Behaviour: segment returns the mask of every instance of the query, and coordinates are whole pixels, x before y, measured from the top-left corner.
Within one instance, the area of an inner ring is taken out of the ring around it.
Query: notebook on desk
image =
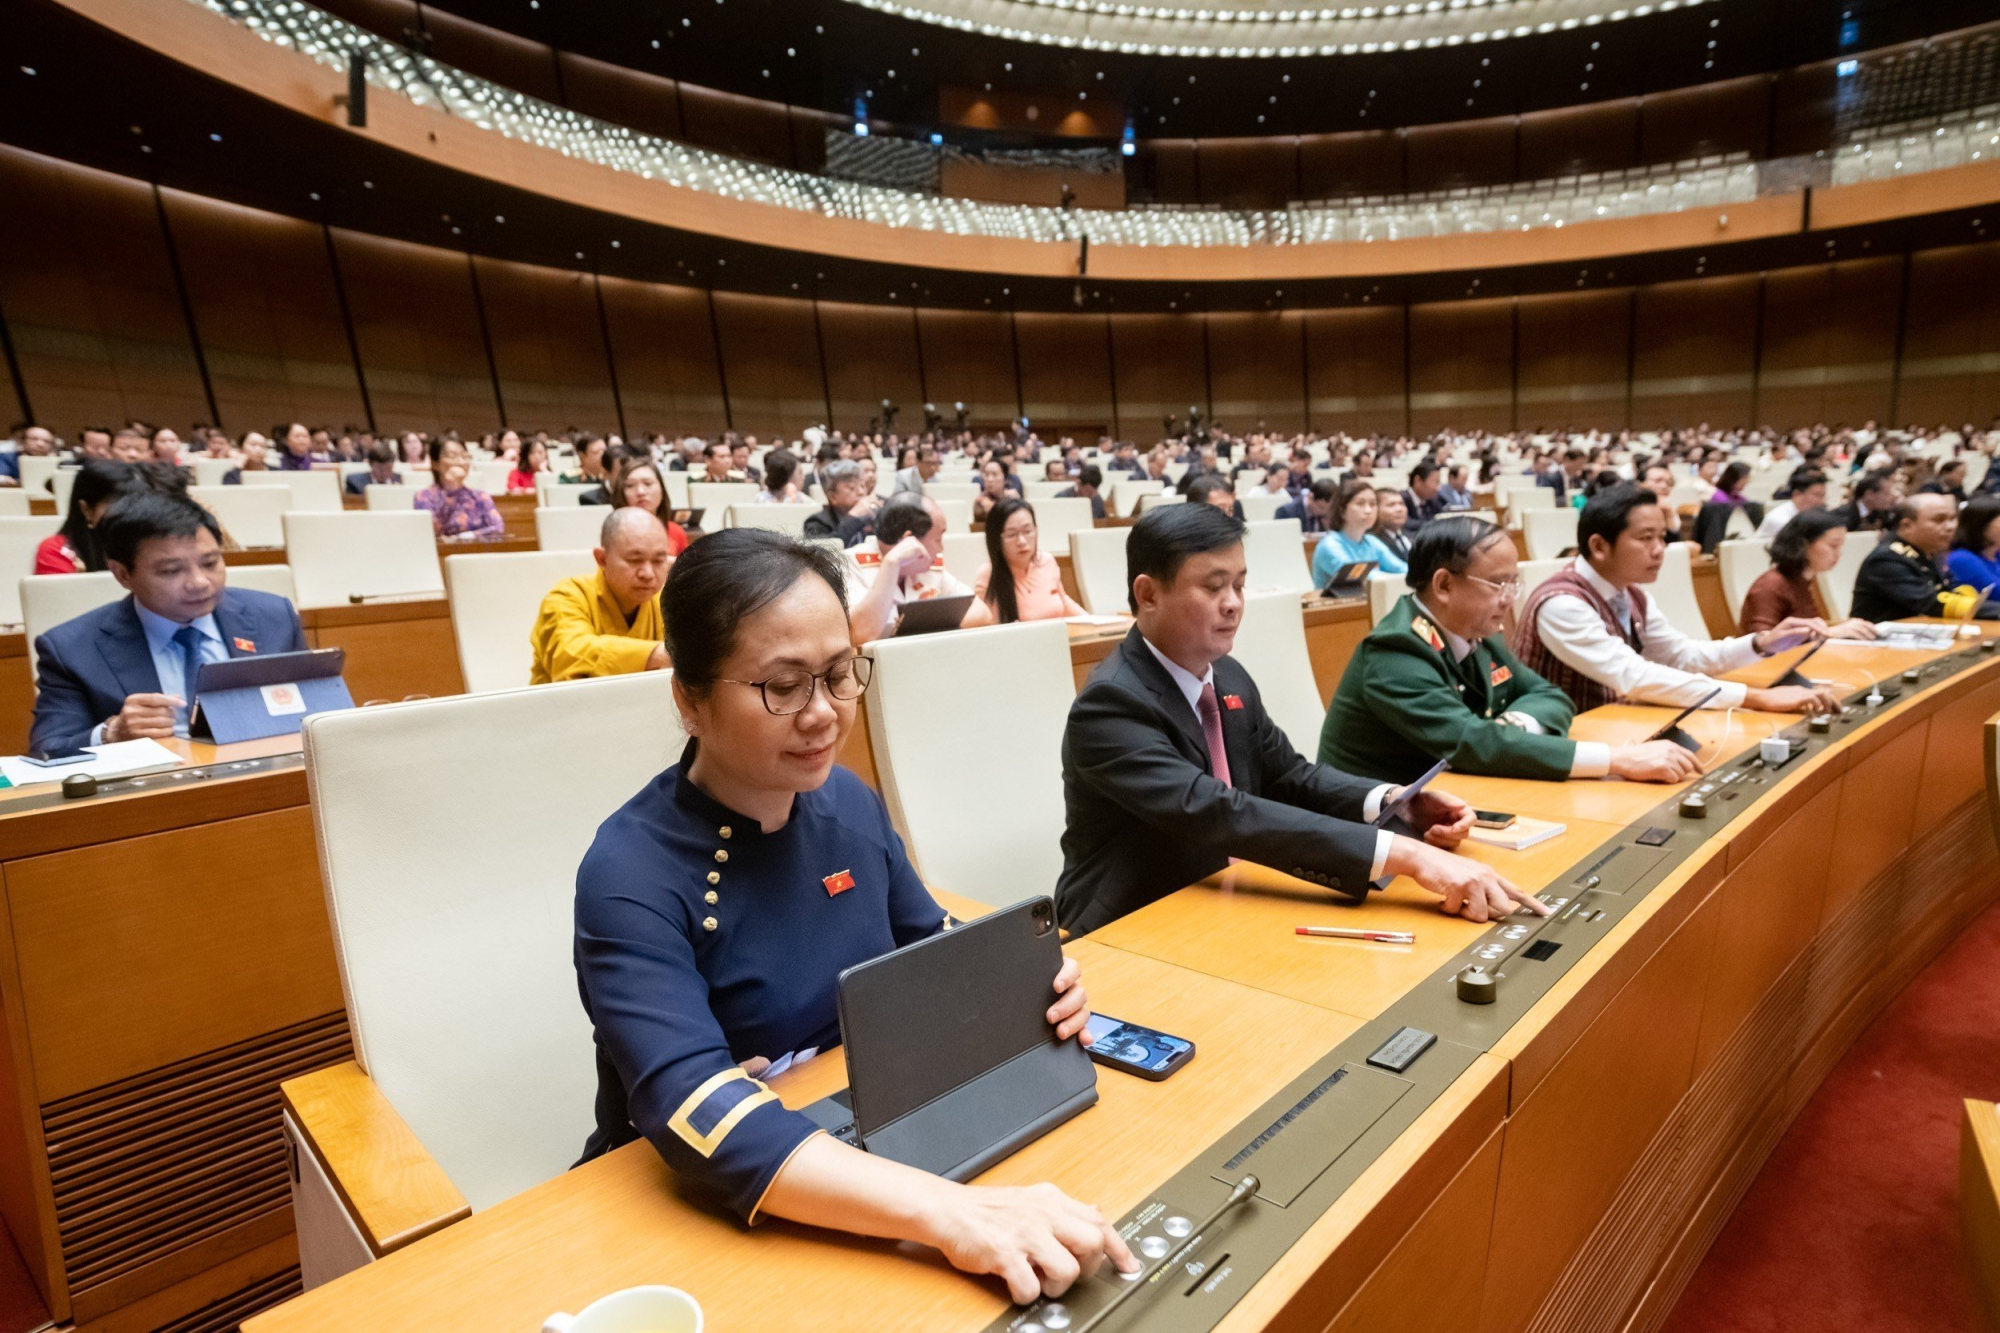
[[[1062,958],[1051,899],[1043,897],[1003,909],[844,971],[839,978],[838,1009],[849,1078],[849,1089],[803,1108],[804,1114],[845,1142],[877,1155],[963,1182],[1091,1106],[1097,1101],[1095,1068],[1075,1037],[1058,1042],[1045,1018]]]

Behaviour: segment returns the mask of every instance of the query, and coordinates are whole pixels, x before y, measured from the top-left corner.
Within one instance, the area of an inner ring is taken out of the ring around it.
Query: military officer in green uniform
[[[1411,589],[1359,645],[1336,690],[1322,731],[1319,762],[1389,781],[1409,783],[1443,758],[1458,772],[1550,780],[1611,776],[1644,781],[1678,782],[1700,772],[1693,755],[1667,741],[1616,746],[1567,738],[1574,707],[1562,691],[1522,664],[1507,647],[1501,631],[1519,587],[1517,551],[1504,529],[1470,516],[1445,516],[1427,525],[1412,545],[1407,580]]]
[[[1940,564],[1952,541],[1957,522],[1957,503],[1949,496],[1937,494],[1919,494],[1905,498],[1893,511],[1893,536],[1869,552],[1858,570],[1852,596],[1852,615],[1875,623],[1912,617],[1968,618],[1979,604],[1981,589],[1952,587]],[[2000,608],[1989,604],[1979,610],[1979,618],[1990,619],[2000,614]]]

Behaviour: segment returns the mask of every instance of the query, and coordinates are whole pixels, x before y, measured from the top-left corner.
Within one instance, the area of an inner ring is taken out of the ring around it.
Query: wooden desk
[[[157,1328],[231,1294],[257,1287],[266,1301],[298,1285],[286,1156],[277,1118],[277,1083],[349,1055],[348,1030],[320,883],[303,770],[295,762],[260,772],[146,776],[132,793],[46,805],[46,787],[0,792],[0,1092],[0,1212],[56,1321],[116,1330]],[[195,766],[296,753],[296,737],[227,747],[171,742]]]
[[[1487,1047],[1222,1321],[1222,1328],[1553,1330],[1650,1327],[1663,1315],[1764,1156],[1842,1049],[1915,970],[1994,896],[2000,869],[1984,801],[1980,722],[2000,708],[2000,657],[1872,711],[1757,787],[1739,818],[1717,828]],[[1480,928],[1444,918],[1408,883],[1352,908],[1271,870],[1241,865],[1072,944],[1099,1008],[1195,1037],[1204,1052],[1178,1080],[1155,1086],[1105,1075],[1105,1103],[994,1170],[989,1181],[1046,1178],[1113,1211],[1141,1197],[1302,1066],[1301,1027],[1321,1040],[1387,1014],[1428,985]],[[749,1232],[684,1202],[651,1149],[639,1143],[502,1204],[248,1323],[251,1333],[302,1333],[358,1327],[521,1328],[618,1286],[667,1280],[695,1292],[717,1327],[981,1328],[1002,1309],[995,1284],[950,1274],[934,1259],[778,1223]],[[1556,880],[1675,793],[1616,781],[1538,785],[1541,809],[1571,824],[1566,840],[1517,853],[1478,852],[1532,888]],[[1318,919],[1415,928],[1419,944],[1402,948],[1299,939],[1289,927]],[[1669,710],[1615,710],[1585,718],[1586,728],[1610,736],[1665,721]],[[819,1095],[838,1071],[809,1066],[782,1089],[788,1101]],[[1898,669],[1887,654],[1870,673]]]
[[[377,601],[353,606],[309,609],[299,613],[309,642],[315,648],[339,647],[347,650],[344,674],[351,696],[357,704],[379,701],[395,702],[414,696],[437,697],[465,692],[447,600],[441,597],[401,601]]]

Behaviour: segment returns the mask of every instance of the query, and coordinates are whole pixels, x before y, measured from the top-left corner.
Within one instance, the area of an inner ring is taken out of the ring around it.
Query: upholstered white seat
[[[1137,514],[1142,515],[1154,508],[1169,505],[1186,503],[1186,497],[1176,492],[1168,491],[1161,491],[1141,494],[1137,498]]]
[[[189,465],[193,472],[195,485],[203,486],[217,486],[223,484],[227,474],[241,465],[234,459],[226,459],[196,458],[192,460]]]
[[[307,512],[340,512],[343,508],[340,474],[335,470],[315,469],[298,471],[266,470],[243,473],[240,485],[245,487],[266,486],[280,486],[288,488],[293,496],[289,510]]]
[[[66,516],[69,510],[70,499],[78,472],[76,468],[61,468],[56,471],[50,479],[50,486],[54,500],[54,513],[58,516]]]
[[[246,549],[274,548],[285,545],[283,517],[293,506],[294,496],[289,487],[252,485],[224,486],[189,486],[187,495],[215,515],[229,542]]]
[[[938,477],[924,484],[924,494],[940,503],[961,502],[969,506],[981,488],[977,481],[950,481],[941,472]]]
[[[1725,540],[1717,547],[1718,569],[1723,593],[1733,620],[1740,622],[1744,600],[1750,585],[1771,566],[1770,554],[1764,542],[1752,540]]]
[[[877,663],[866,706],[883,799],[925,883],[997,906],[1052,892],[1062,865],[1060,839],[1064,824],[1060,751],[1074,686],[1066,623],[1053,620],[878,641],[869,648]],[[1005,800],[1005,819],[995,822],[996,800]]]
[[[761,490],[757,484],[748,482],[713,482],[691,481],[688,485],[687,507],[705,511],[700,525],[703,531],[714,532],[724,527],[731,505],[754,505]]]
[[[1387,574],[1376,572],[1369,575],[1367,588],[1371,626],[1379,623],[1405,592],[1409,590],[1404,574]]]
[[[1287,495],[1259,492],[1238,497],[1237,502],[1246,523],[1254,524],[1276,520],[1277,511],[1290,500]],[[1290,520],[1296,526],[1298,520]]]
[[[1268,713],[1302,756],[1315,757],[1325,713],[1313,672],[1303,627],[1303,607],[1297,595],[1281,592],[1248,594],[1232,654],[1254,679]]]
[[[1246,592],[1281,591],[1298,594],[1313,591],[1310,567],[1305,551],[1301,522],[1296,519],[1272,520],[1247,522],[1244,540],[1246,567]]]
[[[45,498],[53,495],[51,481],[58,469],[59,460],[53,455],[22,455],[17,458],[19,473],[20,489],[30,497]]]
[[[943,559],[946,571],[971,587],[988,562],[984,533],[948,532],[943,537]]]
[[[535,509],[535,522],[538,546],[542,551],[577,550],[591,551],[599,545],[603,524],[612,511],[608,506],[587,506],[547,507]]]
[[[1577,511],[1569,508],[1529,509],[1522,512],[1522,529],[1529,558],[1548,559],[1559,557],[1566,549],[1577,546]]]
[[[1542,560],[1519,561],[1517,574],[1520,584],[1516,601],[1516,612],[1524,604],[1529,594],[1544,581],[1570,564],[1570,558],[1555,558]]]
[[[971,531],[973,525],[972,500],[968,498],[963,500],[949,499],[937,499],[936,502],[944,518],[947,533],[963,534]]]
[[[532,667],[531,632],[542,602],[560,580],[589,574],[597,567],[589,550],[555,550],[517,553],[480,553],[448,556],[444,561],[449,607],[463,677],[468,693],[484,693],[528,685]]]
[[[443,596],[444,586],[430,513],[414,510],[406,512],[288,513],[283,516],[285,543],[300,608],[315,608],[348,605],[357,598],[387,600]]]
[[[538,507],[574,507],[578,505],[580,496],[598,491],[600,487],[594,483],[581,484],[550,482],[542,485],[538,480]]]
[[[1069,532],[1090,529],[1095,526],[1092,505],[1088,498],[1073,497],[1065,499],[1053,498],[1032,502],[1041,543],[1044,549],[1059,551],[1067,548]]]
[[[1135,477],[1121,473],[1111,482],[1110,511],[1117,516],[1130,516],[1137,512],[1139,497],[1148,494],[1159,494],[1166,488],[1163,481]]]
[[[1557,507],[1554,488],[1530,484],[1508,489],[1505,494],[1505,507],[1507,515],[1507,522],[1510,527],[1520,527],[1523,521],[1522,514],[1532,510],[1544,510]]]
[[[1831,619],[1844,620],[1851,615],[1853,589],[1861,564],[1879,542],[1879,533],[1870,530],[1848,531],[1839,559],[1832,569],[1816,575],[1816,584],[1821,600]]]
[[[126,594],[110,572],[31,576],[18,580],[25,638],[31,646],[39,635],[56,626],[103,605],[119,600]],[[265,592],[292,600],[294,595],[289,565],[280,564],[230,566],[227,573],[227,586]],[[29,656],[30,681],[38,679],[38,661],[31,649]]]
[[[29,495],[24,487],[0,488],[0,517],[30,517],[32,513]]]
[[[572,907],[576,870],[601,821],[676,759],[684,742],[667,671],[319,714],[305,724],[305,761],[326,896],[358,1062],[476,1211],[567,1170],[592,1127],[596,1075],[591,1028],[579,1003],[572,957]],[[412,803],[412,793],[449,791],[469,773],[533,773],[536,794],[533,831],[496,838],[447,829]]]
[[[366,508],[371,511],[388,511],[413,509],[416,495],[421,488],[405,484],[378,484],[370,483],[364,489]]]
[[[1039,516],[1042,502],[1058,498],[1060,492],[1074,484],[1067,480],[1053,481],[1028,479],[1023,481],[1023,498],[1036,507]]]
[[[470,472],[467,484],[490,495],[505,494],[507,481],[513,470],[513,464],[504,461],[475,463]]]
[[[783,532],[793,536],[802,536],[805,520],[817,511],[810,506],[733,503],[728,508],[729,526],[761,528]]]
[[[1667,545],[1659,578],[1655,583],[1643,586],[1645,594],[1653,600],[1672,625],[1684,634],[1696,639],[1708,639],[1711,635],[1694,589],[1691,572],[1691,548],[1687,543],[1675,542]]]
[[[1130,614],[1130,606],[1125,547],[1130,531],[1125,528],[1107,528],[1071,532],[1069,537],[1072,571],[1082,604],[1094,615]]]
[[[16,626],[22,623],[19,583],[32,574],[37,546],[60,527],[60,520],[52,515],[0,517],[0,626]]]

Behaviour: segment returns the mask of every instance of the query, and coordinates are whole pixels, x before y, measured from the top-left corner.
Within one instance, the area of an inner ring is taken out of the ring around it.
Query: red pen
[[[1336,927],[1301,926],[1294,929],[1296,935],[1331,938],[1398,944],[1415,944],[1414,932],[1368,930]]]

